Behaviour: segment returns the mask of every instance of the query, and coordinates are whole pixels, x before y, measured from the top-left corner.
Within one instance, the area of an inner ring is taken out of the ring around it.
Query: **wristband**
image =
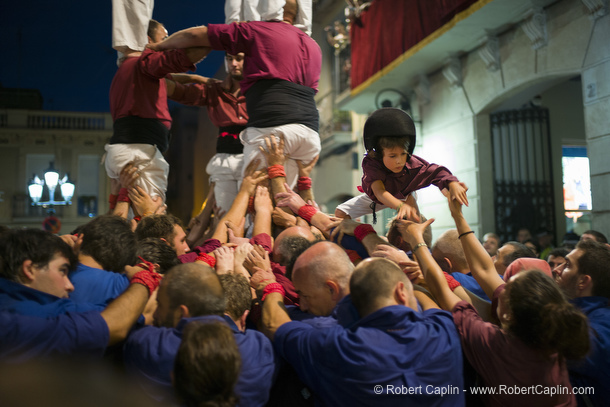
[[[121,188],[118,196],[117,199],[118,202],[130,202],[130,200],[128,196],[128,192],[129,192],[127,188]]]
[[[141,267],[146,267],[146,270],[142,270],[138,272],[134,275],[130,281],[130,284],[140,284],[145,286],[149,291],[149,296],[151,296],[160,283],[162,276],[154,271],[154,267],[152,263],[144,260],[140,257],[144,262],[136,266]]]
[[[401,203],[398,205],[399,206],[394,209],[398,212],[400,209],[404,204],[405,203]]]
[[[412,253],[414,253],[421,247],[428,247],[428,245],[424,242],[418,244],[412,249]]]
[[[443,272],[446,280],[452,292],[453,291],[458,287],[462,285],[452,276],[445,272]]]
[[[269,178],[271,179],[279,177],[286,177],[285,171],[283,165],[277,164],[278,165],[273,165],[268,167],[267,169]]]
[[[110,209],[114,209],[116,206],[117,201],[118,197],[118,195],[110,194],[109,193],[109,197],[108,201],[110,206]]]
[[[377,233],[373,227],[374,226],[372,226],[368,224],[361,224],[356,227],[354,231],[354,235],[359,242],[363,242],[361,241],[368,235],[372,233]]]
[[[459,239],[463,238],[462,237],[471,233],[474,233],[474,231],[472,230],[465,232],[459,235],[458,238]]]
[[[318,211],[318,209],[311,205],[307,204],[298,209],[298,216],[310,223],[312,218]]]
[[[283,297],[285,294],[285,290],[281,284],[276,282],[268,284],[265,288],[264,287],[262,298],[261,296],[261,301],[264,301],[268,294],[275,293],[280,293]]]
[[[214,268],[216,263],[216,261],[214,257],[206,253],[200,253],[196,259],[196,261],[201,261],[207,264],[211,267]]]
[[[297,182],[297,187],[299,191],[311,189],[312,183],[312,181],[310,177],[299,177],[298,181]]]
[[[249,198],[247,212],[250,213],[255,213],[255,209],[254,204],[255,197],[254,196],[250,196]]]

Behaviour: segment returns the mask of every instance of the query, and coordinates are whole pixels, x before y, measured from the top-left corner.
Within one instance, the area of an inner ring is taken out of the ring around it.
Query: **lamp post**
[[[45,172],[42,180],[35,174],[28,187],[29,195],[32,201],[32,206],[42,206],[44,207],[56,205],[71,205],[71,200],[74,194],[75,186],[72,182],[70,182],[67,173],[60,181],[59,177],[59,173],[55,170],[53,162],[50,162],[50,166]],[[43,191],[45,184],[49,191],[49,201],[41,201]],[[58,185],[60,186],[61,193],[63,200],[55,201],[55,191]]]

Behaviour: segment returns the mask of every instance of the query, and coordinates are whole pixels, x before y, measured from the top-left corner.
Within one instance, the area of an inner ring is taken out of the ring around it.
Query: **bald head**
[[[469,267],[464,252],[463,248],[459,239],[459,235],[456,229],[452,229],[443,233],[437,240],[432,249],[432,254],[434,258],[444,271],[449,272],[457,272],[468,273],[469,271]]]
[[[225,292],[217,275],[211,267],[205,264],[191,263],[187,263],[173,267],[165,276],[162,282],[169,301],[169,307],[174,310],[182,305],[187,307],[191,317],[206,315],[223,315],[226,307]]]
[[[353,273],[350,283],[350,288],[352,301],[362,318],[384,307],[388,306],[401,304],[416,308],[417,306],[413,295],[412,286],[409,280],[397,264],[389,260],[382,258],[368,258],[357,266]]]
[[[284,266],[294,262],[299,255],[317,239],[310,230],[310,229],[298,226],[294,226],[286,229],[279,234],[275,240],[272,255],[272,260]]]
[[[349,280],[353,271],[354,267],[344,249],[332,242],[324,241],[313,245],[302,253],[296,260],[293,273],[297,274],[297,269],[301,272],[306,272],[311,279],[320,279],[331,278],[337,280],[343,288],[349,289]]]
[[[349,293],[349,283],[353,270],[353,264],[343,249],[335,243],[325,241],[316,243],[301,254],[294,264],[292,280],[296,290],[300,297],[300,305],[302,310],[317,315],[326,316],[330,314],[338,302]]]

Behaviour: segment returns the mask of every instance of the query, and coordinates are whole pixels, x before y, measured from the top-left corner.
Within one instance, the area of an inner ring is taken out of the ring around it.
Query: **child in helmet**
[[[406,218],[420,222],[417,206],[412,192],[426,187],[432,184],[436,186],[446,195],[448,194],[462,204],[468,205],[466,192],[468,188],[461,182],[445,167],[429,163],[418,156],[412,155],[415,145],[416,135],[414,123],[408,114],[398,108],[382,108],[372,113],[365,123],[363,132],[365,147],[367,151],[362,163],[363,174],[362,185],[359,189],[363,194],[347,201],[337,207],[335,215],[342,218],[348,217],[354,218],[389,207],[397,210],[397,218]]]

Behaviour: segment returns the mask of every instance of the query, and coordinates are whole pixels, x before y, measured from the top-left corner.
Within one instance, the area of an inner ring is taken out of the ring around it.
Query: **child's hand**
[[[462,182],[454,182],[449,182],[449,195],[452,200],[457,200],[460,204],[468,206],[469,205],[467,197],[466,192],[469,188]]]
[[[403,202],[400,206],[397,211],[397,219],[406,219],[411,220],[416,222],[420,222],[421,220],[418,214],[418,210],[407,202]]]

